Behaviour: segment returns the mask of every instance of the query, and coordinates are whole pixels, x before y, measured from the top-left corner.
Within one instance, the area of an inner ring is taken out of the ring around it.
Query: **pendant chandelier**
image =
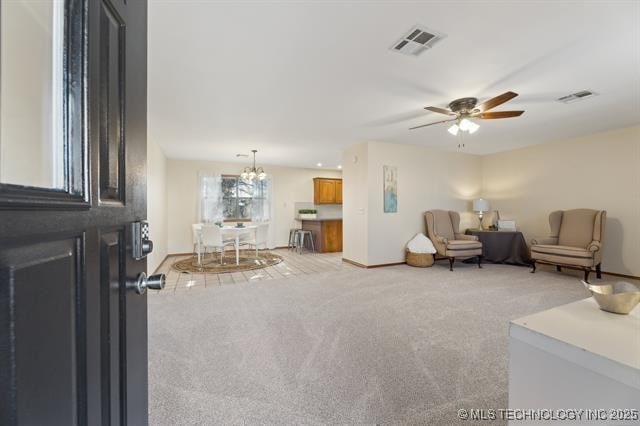
[[[243,179],[253,180],[257,177],[259,180],[263,180],[267,177],[262,167],[256,168],[256,164],[255,157],[258,150],[252,150],[253,156],[253,167],[245,167],[244,171],[241,173],[240,177]]]

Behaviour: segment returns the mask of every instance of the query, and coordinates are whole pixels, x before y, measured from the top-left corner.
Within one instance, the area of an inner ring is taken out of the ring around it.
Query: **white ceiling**
[[[404,142],[455,150],[457,139],[446,132],[446,124],[411,131],[407,128],[447,117],[423,110],[428,105],[445,107],[452,99],[473,95],[482,101],[511,89],[521,95],[494,110],[526,109],[522,117],[502,120],[479,120],[480,130],[466,138],[466,153],[486,154],[640,123],[640,2],[510,1],[463,2],[339,1],[258,2],[189,0],[151,0],[149,7],[149,137],[161,145],[169,157],[248,162],[234,156],[256,147],[259,163],[311,167],[320,162],[332,168],[339,164],[344,147],[364,141]],[[406,56],[390,51],[389,47],[416,23],[448,36],[419,57]],[[558,103],[555,98],[584,89],[591,89],[600,95],[571,104]]]

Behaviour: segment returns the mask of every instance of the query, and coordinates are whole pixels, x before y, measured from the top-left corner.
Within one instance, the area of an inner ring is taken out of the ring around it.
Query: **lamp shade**
[[[471,121],[465,118],[460,121],[459,126],[460,130],[465,131],[469,131],[470,127],[471,127],[472,123]]]
[[[488,212],[489,210],[489,202],[484,199],[480,198],[473,201],[473,210],[477,212]]]

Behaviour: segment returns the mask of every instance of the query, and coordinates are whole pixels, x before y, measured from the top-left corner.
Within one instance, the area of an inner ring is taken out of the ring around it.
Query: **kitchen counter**
[[[298,219],[302,221],[302,229],[311,231],[313,236],[315,250],[321,253],[332,252],[342,252],[342,218],[318,218],[316,219]]]
[[[342,218],[324,218],[306,219],[296,218],[296,220],[312,222],[332,221],[342,221]]]

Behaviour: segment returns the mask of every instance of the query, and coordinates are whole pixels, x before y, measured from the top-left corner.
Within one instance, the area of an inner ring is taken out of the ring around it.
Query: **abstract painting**
[[[383,175],[384,207],[384,213],[397,213],[397,167],[393,166],[388,166],[384,165],[383,168]]]

